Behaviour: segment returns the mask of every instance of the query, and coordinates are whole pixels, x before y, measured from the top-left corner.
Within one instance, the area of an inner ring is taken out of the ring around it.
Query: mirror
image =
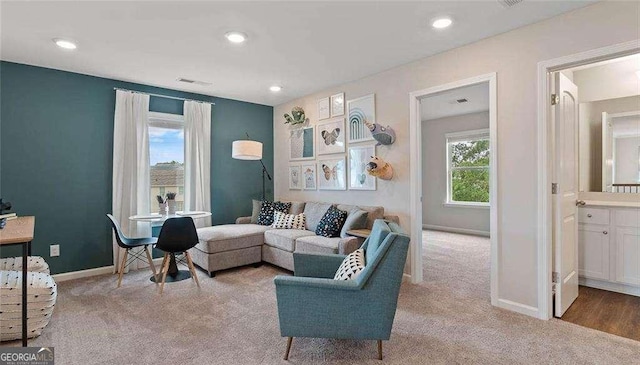
[[[577,67],[561,72],[571,79],[578,88],[579,114],[579,190],[585,192],[640,193],[640,54],[620,58]]]

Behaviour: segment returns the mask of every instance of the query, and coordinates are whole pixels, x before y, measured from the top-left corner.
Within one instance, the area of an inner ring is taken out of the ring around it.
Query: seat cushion
[[[341,238],[337,237],[333,238],[329,238],[320,236],[313,235],[315,236],[308,236],[299,238],[296,240],[295,249],[296,252],[307,253],[336,254],[339,253],[339,245]]]
[[[264,242],[264,232],[272,228],[268,226],[253,224],[228,224],[201,228],[197,230],[199,239],[199,243],[195,246],[198,250],[208,253],[212,253],[223,252],[232,250],[262,245]]]
[[[298,238],[310,236],[315,236],[314,232],[306,230],[269,230],[264,233],[264,243],[270,246],[279,248],[286,251],[293,252],[295,248],[295,242]]]
[[[344,211],[351,212],[354,208],[358,208],[368,212],[366,223],[366,229],[372,229],[374,221],[377,219],[384,219],[384,207],[380,206],[356,206],[352,205],[338,204],[337,208]]]
[[[307,202],[305,205],[304,210],[306,221],[306,226],[309,231],[315,232],[319,222],[327,211],[333,204],[328,203],[314,202]]]

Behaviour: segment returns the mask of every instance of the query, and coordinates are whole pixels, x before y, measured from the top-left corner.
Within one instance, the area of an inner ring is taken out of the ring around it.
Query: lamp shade
[[[239,140],[232,143],[232,156],[234,159],[247,160],[258,160],[262,159],[262,143],[260,142],[248,140]]]

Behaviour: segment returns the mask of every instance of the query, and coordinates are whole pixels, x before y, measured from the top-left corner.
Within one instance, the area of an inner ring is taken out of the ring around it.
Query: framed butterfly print
[[[313,125],[308,127],[294,129],[290,131],[289,146],[289,161],[308,160],[315,160],[315,148],[314,129]]]
[[[375,145],[365,145],[361,146],[350,147],[348,155],[349,159],[349,190],[376,190],[377,178],[368,174],[366,167],[372,156],[375,156]]]
[[[347,101],[348,121],[349,143],[354,143],[374,140],[370,131],[366,123],[372,124],[376,122],[375,111],[375,94],[371,94],[359,98]]]
[[[316,167],[315,162],[311,164],[304,164],[302,165],[303,189],[306,190],[317,190],[317,178]]]
[[[318,186],[320,190],[346,190],[346,174],[345,157],[339,157],[341,158],[323,159],[318,159]]]
[[[289,189],[292,190],[300,190],[302,189],[302,185],[301,166],[299,165],[290,165],[289,168]]]
[[[317,128],[316,139],[317,151],[318,155],[326,154],[343,153],[346,151],[344,123],[344,118],[335,118],[326,122],[318,123],[316,127]]]

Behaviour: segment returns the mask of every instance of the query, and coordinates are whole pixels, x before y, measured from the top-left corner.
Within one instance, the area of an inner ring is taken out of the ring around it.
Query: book
[[[5,218],[10,219],[14,218],[13,219],[17,218],[17,214],[15,213],[3,213],[5,214],[0,214],[0,219],[1,219]]]

